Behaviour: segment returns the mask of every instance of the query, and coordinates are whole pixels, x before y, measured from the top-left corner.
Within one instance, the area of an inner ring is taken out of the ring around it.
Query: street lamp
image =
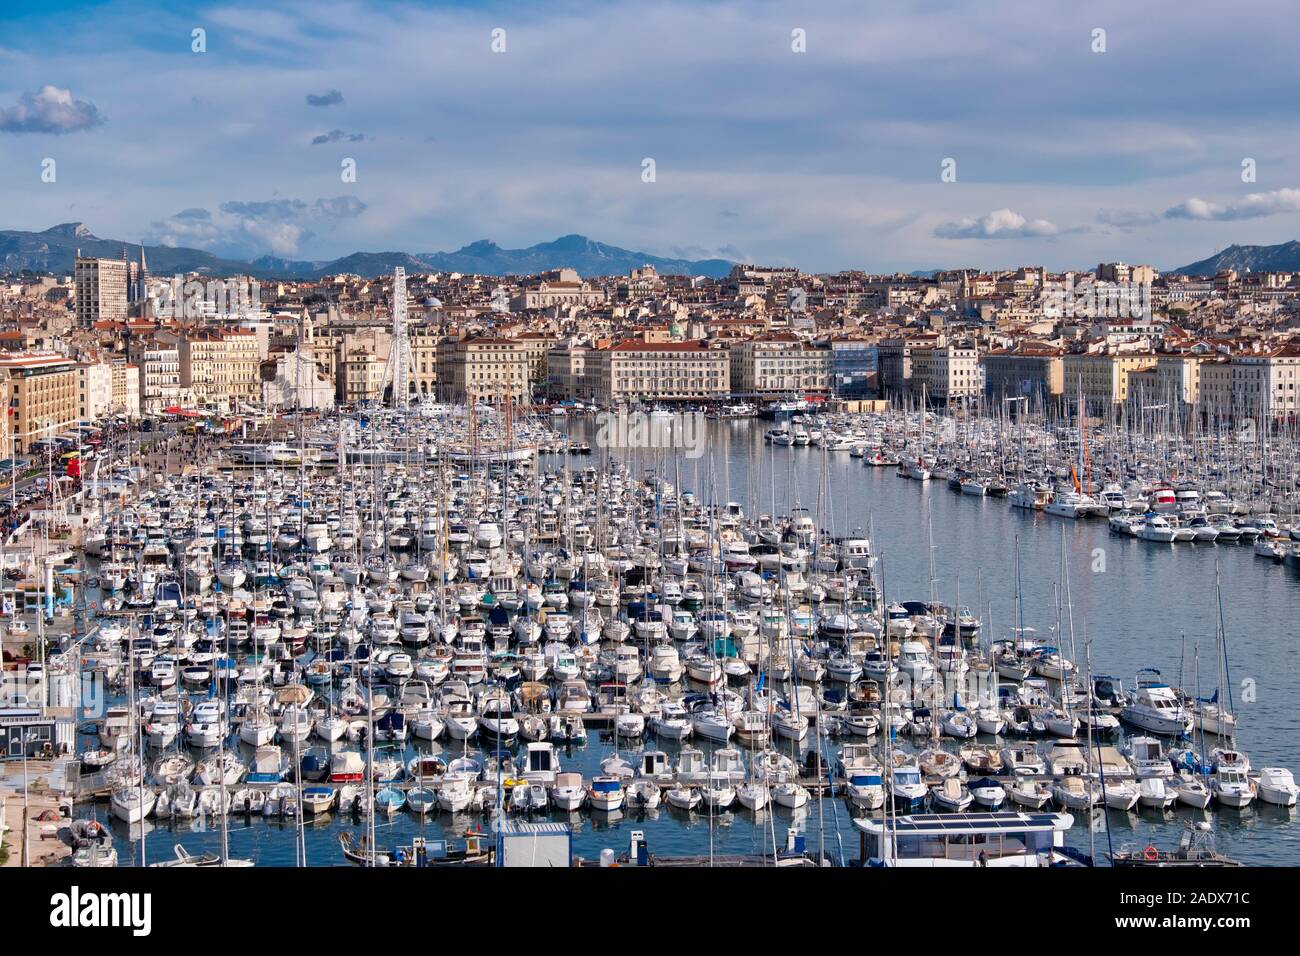
[[[21,865],[26,868],[30,866],[29,835],[29,810],[27,761],[29,744],[39,739],[34,731],[30,731],[22,737],[23,775],[23,832]]]

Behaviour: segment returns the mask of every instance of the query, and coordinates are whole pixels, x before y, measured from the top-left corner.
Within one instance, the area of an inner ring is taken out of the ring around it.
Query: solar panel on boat
[[[979,813],[975,814],[922,814],[898,818],[893,825],[894,832],[957,832],[979,830],[1019,830],[1056,828],[1057,814]]]

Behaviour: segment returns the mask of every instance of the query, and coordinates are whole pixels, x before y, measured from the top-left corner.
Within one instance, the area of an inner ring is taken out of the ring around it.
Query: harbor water
[[[1217,687],[1216,640],[1220,611],[1216,578],[1220,583],[1230,696],[1240,720],[1236,744],[1256,767],[1294,767],[1300,760],[1300,668],[1296,667],[1294,631],[1300,619],[1300,576],[1288,565],[1262,560],[1245,544],[1157,544],[1110,532],[1105,519],[1070,520],[1010,507],[1005,499],[954,494],[943,481],[907,481],[892,468],[870,468],[859,458],[817,447],[779,447],[765,443],[760,420],[709,421],[704,455],[689,458],[683,451],[596,451],[589,457],[568,457],[568,467],[600,467],[602,456],[615,453],[636,473],[651,469],[703,501],[738,501],[750,517],[805,507],[820,526],[839,536],[861,529],[879,560],[876,571],[885,601],[930,601],[967,605],[982,619],[984,645],[1020,622],[1075,654],[1082,672],[1086,648],[1093,673],[1115,674],[1131,687],[1138,668],[1157,668],[1170,683],[1207,698]],[[604,847],[625,851],[631,831],[642,830],[652,852],[663,856],[770,855],[795,828],[811,852],[823,849],[834,862],[856,860],[859,840],[844,800],[813,798],[805,808],[684,812],[670,809],[534,813],[531,818],[571,823],[575,853],[594,860]],[[1108,849],[1128,843],[1169,849],[1179,841],[1185,821],[1212,819],[1220,851],[1249,865],[1300,864],[1300,830],[1296,810],[1256,801],[1244,809],[1189,809],[1080,812],[1066,842],[1103,860]],[[292,865],[298,860],[297,823],[234,813],[225,822],[230,855],[265,865]],[[219,851],[223,834],[219,820],[144,822],[144,849],[150,863],[170,857],[176,843],[192,853]],[[398,813],[375,821],[380,847],[409,844],[413,836],[461,835],[469,825],[490,833],[487,816]],[[308,866],[340,865],[339,833],[364,834],[367,821],[336,812],[305,820],[304,838]],[[593,777],[617,744],[593,725],[585,747],[557,748],[562,769]],[[139,863],[141,827],[111,820],[122,865]],[[678,745],[648,736],[622,751],[654,748],[676,757]],[[829,763],[842,741],[809,735],[800,749],[821,746]],[[578,419],[569,426],[574,439],[596,444],[594,424]],[[419,752],[458,754],[453,744],[408,744],[406,757]],[[79,805],[78,816],[110,817],[103,803]],[[566,464],[563,456],[543,455],[538,466],[551,469]],[[715,746],[698,739],[689,743],[709,753]],[[790,752],[790,742],[775,740],[771,746]],[[490,756],[490,744],[470,746]],[[1059,600],[1063,627],[1056,633]]]

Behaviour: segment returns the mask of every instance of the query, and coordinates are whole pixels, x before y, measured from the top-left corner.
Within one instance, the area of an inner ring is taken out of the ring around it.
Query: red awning
[[[179,406],[172,406],[164,409],[164,414],[173,415],[184,417],[198,417],[199,413],[193,410],[185,409]]]

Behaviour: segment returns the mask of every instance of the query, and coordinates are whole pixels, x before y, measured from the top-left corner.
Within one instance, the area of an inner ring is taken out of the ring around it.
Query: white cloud
[[[73,98],[70,90],[46,84],[37,91],[23,93],[15,106],[0,110],[0,132],[64,134],[89,129],[102,124],[105,120],[94,104]]]
[[[1061,230],[1052,222],[1042,219],[1030,220],[1008,208],[1002,208],[978,219],[965,218],[941,224],[933,230],[937,238],[952,239],[1000,239],[1056,236]]]
[[[303,243],[315,238],[318,230],[330,231],[337,223],[356,219],[368,206],[355,196],[338,196],[318,199],[310,203],[303,200],[283,198],[253,201],[230,201],[219,204],[219,217],[204,208],[191,208],[153,223],[150,240],[164,245],[200,248],[231,257],[253,257],[267,253],[283,256],[298,255]]]
[[[1279,214],[1300,212],[1300,189],[1284,188],[1275,191],[1249,194],[1240,199],[1221,204],[1211,202],[1198,198],[1191,198],[1165,211],[1164,216],[1168,219],[1186,219],[1206,221],[1228,221],[1261,218]]]
[[[225,233],[213,220],[209,210],[202,208],[189,208],[181,211],[163,220],[157,221],[152,224],[151,240],[159,244],[171,247],[190,247],[205,248],[222,239]]]

